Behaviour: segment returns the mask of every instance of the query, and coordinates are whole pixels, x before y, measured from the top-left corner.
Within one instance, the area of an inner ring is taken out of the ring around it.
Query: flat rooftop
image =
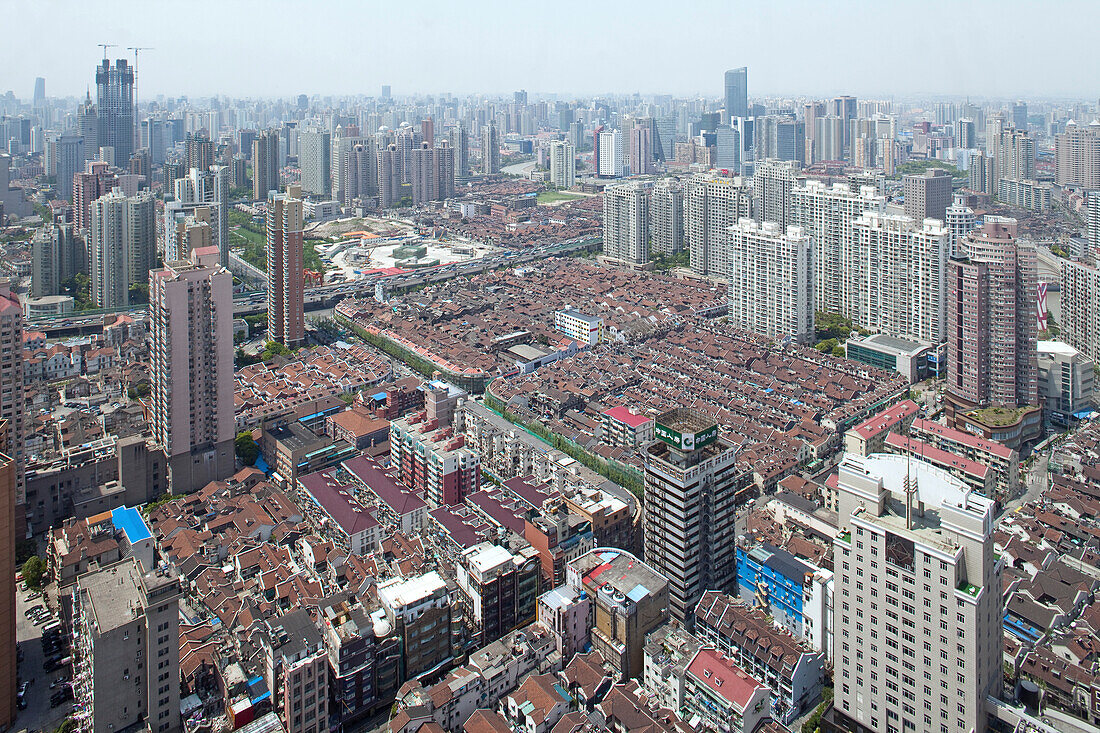
[[[79,587],[87,596],[90,616],[98,633],[102,634],[130,623],[143,612],[142,600],[144,595],[136,562],[133,558],[128,558],[120,562],[97,571],[81,576],[77,582]]]
[[[647,597],[657,594],[668,582],[665,577],[630,553],[623,550],[608,548],[597,548],[571,563],[580,576],[583,584],[593,596],[606,589],[615,592],[636,603]],[[623,598],[614,598],[618,602],[623,602]]]
[[[436,570],[419,576],[407,578],[396,578],[384,582],[378,586],[377,590],[380,600],[387,606],[397,609],[420,602],[431,596],[439,590],[446,588],[446,583]]]

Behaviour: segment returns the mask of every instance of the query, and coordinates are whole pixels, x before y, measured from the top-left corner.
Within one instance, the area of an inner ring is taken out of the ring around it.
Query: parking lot
[[[33,680],[25,696],[26,708],[18,711],[14,729],[45,733],[55,730],[72,710],[72,702],[68,701],[55,708],[50,707],[51,694],[56,690],[50,690],[50,684],[63,675],[69,675],[71,670],[67,667],[50,673],[43,671],[44,654],[41,639],[43,625],[35,625],[24,613],[31,606],[45,604],[42,597],[27,602],[28,591],[17,590],[16,607],[17,640],[19,650],[25,655],[18,668],[20,680]],[[56,603],[51,610],[56,611]]]

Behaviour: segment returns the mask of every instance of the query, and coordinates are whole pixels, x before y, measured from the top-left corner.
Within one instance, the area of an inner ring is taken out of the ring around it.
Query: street
[[[1045,453],[1036,459],[1029,469],[1025,470],[1021,467],[1021,482],[1025,488],[1024,495],[1006,503],[1003,516],[1007,515],[1016,511],[1023,505],[1037,499],[1048,488],[1048,467],[1050,455]]]
[[[41,641],[42,627],[34,625],[25,615],[25,609],[44,602],[42,596],[27,603],[27,592],[18,590],[16,601],[16,625],[18,648],[24,653],[24,660],[18,665],[20,680],[34,680],[30,686],[25,697],[27,708],[17,712],[15,730],[25,730],[29,733],[41,732],[48,733],[56,729],[72,710],[72,701],[67,702],[56,708],[50,708],[50,698],[53,691],[48,686],[59,677],[70,673],[71,668],[67,667],[51,673],[43,671],[44,654]]]

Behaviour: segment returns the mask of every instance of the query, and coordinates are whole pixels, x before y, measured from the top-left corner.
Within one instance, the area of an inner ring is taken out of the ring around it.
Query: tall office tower
[[[16,531],[16,462],[10,424],[4,420],[0,420],[0,575],[14,578],[16,573],[15,553]],[[16,622],[16,590],[14,581],[0,584],[0,658],[8,661],[0,667],[0,728],[11,729],[14,722],[17,708],[16,701],[17,666],[14,662],[17,657]],[[7,296],[0,299],[0,323],[9,316],[4,312],[8,307]]]
[[[188,133],[185,140],[185,164],[188,169],[208,170],[214,163],[214,144],[205,133]]]
[[[186,253],[187,259],[166,262],[163,269],[149,272],[152,359],[151,372],[153,437],[168,457],[169,481],[173,494],[191,493],[212,481],[223,480],[234,473],[232,274],[219,263],[219,254],[213,246]]]
[[[579,121],[575,121],[570,124],[567,138],[577,151],[581,151],[585,145],[584,124]]]
[[[805,148],[806,164],[819,160],[816,144],[816,120],[825,116],[825,104],[821,101],[815,101],[803,104],[803,120],[805,127],[806,141]]]
[[[76,135],[62,135],[57,142],[57,164],[56,179],[59,198],[70,203],[73,201],[73,186],[74,176],[84,169],[84,139]]]
[[[1017,100],[1013,106],[1012,112],[1013,126],[1020,131],[1026,131],[1028,127],[1028,106],[1026,102]]]
[[[77,112],[76,134],[83,138],[85,160],[93,159],[99,149],[98,136],[98,114],[96,104],[92,101],[88,90],[85,101],[79,105]]]
[[[179,643],[179,599],[182,593],[180,579],[170,571],[143,567],[134,557],[128,557],[115,563],[82,575],[77,579],[72,597],[74,650],[73,694],[87,715],[79,729],[87,733],[104,733],[132,729],[172,733],[183,730],[180,713]]]
[[[420,129],[422,141],[428,143],[430,147],[434,147],[435,142],[434,133],[434,123],[433,118],[429,117],[421,121]]]
[[[728,228],[742,218],[752,216],[752,190],[741,177],[727,178],[708,173],[695,175],[687,180],[684,197],[684,221],[685,243],[688,248],[691,269],[700,274],[724,278],[728,273],[728,258],[727,235]]]
[[[399,202],[402,197],[401,164],[401,152],[395,143],[390,143],[379,151],[377,168],[378,174],[378,185],[379,207],[383,209],[390,208]]]
[[[93,303],[100,308],[116,308],[128,305],[130,286],[147,282],[148,273],[156,262],[156,238],[155,199],[152,193],[146,192],[129,198],[117,189],[93,201],[90,245],[91,295]]]
[[[999,692],[1002,678],[1002,598],[999,560],[994,555],[995,504],[945,471],[917,458],[879,453],[864,457],[846,454],[838,472],[839,533],[834,541],[833,655],[837,684],[830,730],[893,731],[987,731],[985,701]]]
[[[1069,186],[1078,186],[1091,189],[1100,188],[1100,121],[1095,120],[1085,127],[1072,120],[1066,123],[1064,132],[1055,135],[1055,154],[1056,166],[1055,181],[1058,185]]]
[[[164,120],[148,118],[141,122],[141,137],[143,146],[148,148],[152,164],[161,165],[165,162],[167,149],[171,146],[168,133],[168,126]]]
[[[643,265],[649,262],[649,214],[651,183],[628,183],[609,187],[604,190],[603,252],[606,257],[631,265]]]
[[[953,412],[992,405],[1013,408],[1037,404],[1036,337],[1037,259],[1034,245],[1019,243],[1016,238],[1017,224],[1014,219],[987,216],[983,228],[974,230],[964,238],[961,255],[949,261],[947,289],[947,395],[945,401],[950,419]]]
[[[955,103],[945,102],[937,102],[935,109],[935,124],[939,126],[949,125],[956,121],[957,117],[957,107]],[[863,107],[862,102],[859,107]]]
[[[750,117],[750,112],[747,99],[747,67],[741,67],[736,69],[727,70],[724,77],[725,107],[728,119],[739,117]]]
[[[814,334],[814,314],[812,244],[809,236],[795,225],[783,231],[777,223],[768,221],[761,225],[751,219],[742,219],[729,229],[730,271],[728,280],[729,324],[736,328],[762,334],[778,341],[788,339],[801,343],[812,341]]]
[[[630,134],[631,141],[630,148],[630,175],[652,175],[655,171],[653,160],[653,128],[650,120],[637,120],[631,129]]]
[[[965,195],[955,194],[952,206],[948,207],[945,213],[945,224],[949,234],[950,244],[949,256],[954,256],[959,253],[961,248],[960,243],[967,234],[975,227],[976,219],[974,211],[967,206]]]
[[[650,195],[650,253],[669,256],[682,251],[684,247],[684,190],[679,180],[674,178],[665,178],[656,182]]]
[[[860,325],[872,331],[917,339],[936,344],[944,340],[945,296],[945,272],[950,246],[948,233],[941,220],[923,220],[920,225],[907,216],[888,215],[867,210],[853,222],[854,236],[861,262],[867,263],[862,271],[857,310],[843,313]]]
[[[37,77],[35,80],[32,102],[35,109],[41,108],[45,101],[45,78],[41,77]]]
[[[411,170],[412,197],[414,206],[430,201],[443,200],[454,196],[453,152],[445,142],[441,143],[442,147],[436,148],[423,141],[419,148],[413,151]]]
[[[655,419],[655,434],[658,440],[648,447],[643,458],[645,466],[643,531],[646,562],[668,579],[670,617],[691,627],[697,602],[706,590],[736,592],[735,545],[735,517],[737,505],[746,499],[747,477],[736,470],[736,445],[719,436],[718,424],[705,413],[679,408],[662,413]]]
[[[813,242],[814,290],[817,310],[833,313],[858,313],[858,295],[861,279],[860,273],[867,265],[861,260],[852,222],[866,211],[885,212],[885,200],[873,186],[862,186],[855,190],[847,184],[835,183],[830,189],[822,181],[808,180],[805,184],[792,190],[792,221],[803,229]]]
[[[756,164],[753,177],[754,197],[754,213],[759,222],[773,222],[778,224],[780,233],[785,232],[788,225],[794,223],[791,217],[792,191],[797,182],[797,176],[800,170],[800,165],[797,161],[769,159]]]
[[[759,118],[755,122],[755,136],[754,151],[757,160],[774,159],[804,163],[806,159],[806,127],[804,123],[789,117],[772,115]]]
[[[622,132],[618,130],[609,130],[603,129],[597,136],[596,140],[598,161],[597,176],[603,178],[622,178],[624,165]]]
[[[454,162],[455,176],[459,178],[464,178],[470,175],[469,156],[469,137],[467,129],[463,123],[451,129],[449,135],[450,145],[454,152]]]
[[[575,148],[570,144],[564,141],[551,141],[549,150],[550,166],[550,184],[559,188],[566,189],[572,188],[575,182],[575,171],[576,167]]]
[[[965,149],[975,149],[977,145],[976,127],[974,121],[968,118],[960,119],[955,122],[957,147]]]
[[[904,210],[906,215],[918,222],[928,218],[944,220],[947,208],[952,201],[952,178],[944,169],[932,168],[919,175],[907,175],[903,176],[904,194]]]
[[[365,139],[353,145],[347,152],[347,158],[344,165],[345,179],[341,187],[344,205],[349,205],[357,199],[366,199],[377,195],[378,177],[377,167],[378,161],[378,153],[373,139]]]
[[[299,346],[304,342],[303,221],[303,203],[300,198],[301,190],[299,186],[288,186],[285,194],[274,193],[269,196],[267,210],[267,243],[268,307],[269,337],[291,348]]]
[[[269,192],[279,189],[279,149],[280,139],[277,131],[267,130],[260,133],[253,142],[252,147],[253,179],[253,200],[266,200]]]
[[[301,186],[303,192],[326,199],[331,196],[331,159],[332,149],[330,131],[306,128],[299,133],[299,167],[301,171]]]
[[[105,57],[96,72],[98,123],[96,141],[100,148],[109,147],[114,150],[114,161],[120,165],[125,165],[134,149],[135,129],[134,102],[134,71],[124,59],[118,59],[113,67]]]
[[[500,173],[500,138],[495,122],[491,122],[484,129],[482,134],[481,147],[482,164],[481,171],[483,175],[494,175]]]
[[[857,117],[858,106],[856,98],[851,96],[839,96],[829,102],[828,109],[829,115],[838,117],[840,121],[842,141],[842,150],[849,147],[851,140],[851,121]],[[835,159],[841,160],[842,156]]]
[[[381,98],[385,100],[389,100],[392,94],[390,85],[381,85]]]
[[[735,175],[740,173],[742,160],[741,154],[740,135],[738,129],[725,125],[720,125],[715,132],[715,167]]]
[[[94,201],[113,190],[117,184],[117,176],[109,170],[109,165],[102,161],[85,161],[84,173],[78,173],[73,176],[73,204],[74,224],[78,232],[90,230],[92,223],[92,205]]]
[[[32,296],[39,297],[59,294],[62,283],[86,269],[84,261],[84,246],[74,235],[73,225],[66,223],[54,223],[37,231],[32,241]]]
[[[1100,306],[1100,271],[1091,262],[1067,260],[1059,258],[1061,291],[1059,325],[1061,329],[1060,338],[1096,362],[1100,361],[1100,320],[1096,317]]]
[[[814,147],[814,162],[843,160],[844,136],[845,125],[840,117],[832,115],[815,118]]]

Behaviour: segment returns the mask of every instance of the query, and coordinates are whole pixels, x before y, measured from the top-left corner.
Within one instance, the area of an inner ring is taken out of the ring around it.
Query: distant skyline
[[[36,76],[45,76],[47,96],[78,96],[94,85],[94,68],[102,57],[99,42],[115,43],[108,57],[134,59],[127,46],[154,47],[140,54],[138,87],[141,98],[188,96],[283,97],[298,95],[378,95],[382,84],[390,84],[394,94],[505,94],[524,87],[532,94],[588,95],[632,92],[721,97],[725,70],[747,65],[749,97],[852,94],[862,97],[947,96],[1078,98],[1095,102],[1100,94],[1100,56],[1094,53],[1096,27],[1100,27],[1100,3],[1077,0],[1049,3],[1027,0],[933,1],[920,3],[790,0],[771,2],[636,2],[627,6],[563,0],[548,6],[499,0],[458,3],[428,0],[415,4],[334,1],[309,4],[289,1],[85,2],[2,0],[0,7],[8,32],[0,49],[0,90],[30,100]]]

